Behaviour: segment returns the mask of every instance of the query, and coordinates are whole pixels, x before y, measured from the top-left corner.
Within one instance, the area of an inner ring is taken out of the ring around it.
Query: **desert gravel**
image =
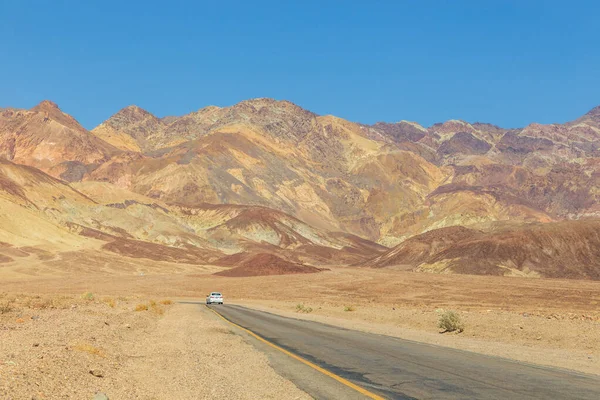
[[[97,395],[105,395],[112,400],[125,399],[305,399],[311,398],[278,374],[269,366],[267,358],[231,331],[227,325],[196,305],[190,304],[165,305],[138,299],[85,299],[75,296],[36,297],[0,295],[0,305],[8,305],[0,316],[0,398],[8,400],[35,399],[92,399]],[[148,310],[133,311],[139,303],[148,306]]]

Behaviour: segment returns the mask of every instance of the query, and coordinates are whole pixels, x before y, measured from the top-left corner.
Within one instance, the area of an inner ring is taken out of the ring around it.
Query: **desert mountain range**
[[[338,265],[411,269],[420,272],[485,274],[600,279],[600,106],[570,123],[549,125],[533,124],[515,130],[487,124],[452,120],[429,127],[406,121],[365,125],[330,116],[319,116],[292,103],[267,99],[253,99],[228,107],[207,107],[180,117],[159,118],[136,106],[125,107],[90,132],[48,100],[31,109],[0,109],[0,265],[18,262],[20,257],[46,257],[54,253],[101,252],[194,264],[245,266],[253,259],[266,260],[273,256],[296,267]]]

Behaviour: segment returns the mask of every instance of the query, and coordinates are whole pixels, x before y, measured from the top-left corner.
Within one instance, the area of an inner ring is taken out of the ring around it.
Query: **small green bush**
[[[459,333],[464,331],[464,324],[459,315],[455,312],[450,310],[445,312],[441,315],[438,323],[438,327],[445,330],[442,332],[452,332],[457,331]]]
[[[344,309],[345,312],[350,312],[355,311],[355,307],[353,306],[345,306]]]
[[[303,303],[302,305],[301,303],[296,305],[296,312],[309,313],[313,311],[314,310],[310,307],[305,307]]]
[[[89,292],[87,292],[82,295],[82,299],[89,301],[93,301],[95,297],[93,293]]]

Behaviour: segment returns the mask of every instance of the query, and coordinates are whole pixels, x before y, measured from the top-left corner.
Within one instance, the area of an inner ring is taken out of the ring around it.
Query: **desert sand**
[[[196,305],[172,304],[166,299],[154,301],[142,298],[101,296],[87,292],[82,295],[0,295],[0,398],[8,400],[33,399],[92,399],[97,394],[103,394],[112,399],[280,399],[284,398],[305,399],[309,397],[269,367],[267,358],[208,313],[202,312]]]
[[[59,278],[38,276],[4,278],[2,288],[5,298],[20,293],[77,296],[87,292],[116,296],[135,296],[203,301],[206,293],[217,290],[224,293],[226,301],[298,318],[305,318],[346,327],[510,358],[526,362],[570,369],[600,375],[600,282],[589,281],[427,274],[384,269],[335,268],[314,274],[250,277],[225,277],[213,275],[220,267],[208,266],[197,269],[189,267],[165,274],[157,273],[156,267],[139,265],[127,274],[117,274],[106,269],[94,274],[76,274]],[[465,324],[465,331],[459,334],[451,333],[440,334],[437,322],[443,310],[453,310],[459,313]],[[298,312],[298,305],[313,309],[310,313]],[[146,272],[142,275],[135,272],[142,269]]]

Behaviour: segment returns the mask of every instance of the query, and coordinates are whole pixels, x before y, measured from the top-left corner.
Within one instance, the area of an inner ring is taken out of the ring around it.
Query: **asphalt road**
[[[233,305],[209,306],[228,320],[305,359],[372,392],[390,399],[600,399],[600,377],[563,370],[525,364],[509,360],[384,336],[349,330],[319,323],[288,318]],[[281,371],[298,386],[317,398],[361,398],[362,396],[321,373],[313,372],[314,376],[296,371],[287,364],[302,364],[288,356],[278,353],[272,363],[275,369]],[[279,352],[263,344],[261,351],[273,353]]]

